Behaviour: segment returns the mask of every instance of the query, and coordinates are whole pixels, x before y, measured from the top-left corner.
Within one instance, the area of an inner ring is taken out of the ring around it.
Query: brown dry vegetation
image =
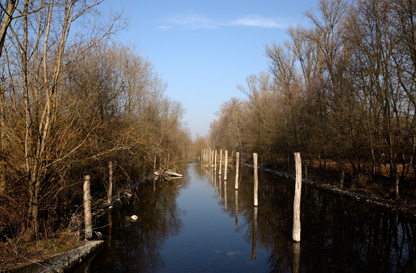
[[[247,76],[246,86],[240,86],[241,91],[247,95],[246,99],[233,98],[222,105],[218,112],[218,117],[211,125],[211,133],[206,146],[250,153],[255,152],[259,154],[260,165],[288,169],[288,163],[293,162],[293,152],[300,152],[303,160],[307,162],[318,176],[317,180],[324,180],[332,184],[339,181],[341,166],[344,166],[346,186],[371,190],[372,194],[385,198],[391,198],[397,173],[399,177],[400,197],[415,200],[416,144],[416,39],[416,2],[408,0],[359,0],[355,1],[333,0],[321,0],[316,10],[308,10],[305,14],[309,19],[312,27],[295,26],[288,29],[289,40],[282,45],[274,44],[265,47],[269,62],[270,72]]]
[[[44,245],[46,253],[57,250],[67,233],[72,234],[76,240],[82,239],[82,224],[68,230],[74,215],[78,217],[82,201],[82,177],[86,174],[91,175],[92,198],[101,199],[106,195],[109,173],[108,169],[109,161],[113,162],[114,193],[133,182],[143,179],[144,175],[153,170],[155,155],[158,166],[186,157],[191,140],[182,120],[183,109],[180,103],[169,99],[164,93],[167,85],[157,74],[150,61],[138,54],[133,48],[110,42],[114,35],[125,27],[124,20],[118,15],[104,15],[97,9],[102,0],[11,1],[1,1],[0,16],[2,20],[0,56],[0,149],[0,239],[3,265],[8,254],[39,255],[31,250],[31,246],[37,249]]]

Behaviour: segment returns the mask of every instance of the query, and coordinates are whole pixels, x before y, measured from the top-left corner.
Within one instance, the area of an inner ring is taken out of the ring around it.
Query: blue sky
[[[168,85],[166,92],[167,96],[181,103],[185,110],[184,119],[194,138],[197,135],[203,136],[208,134],[210,123],[215,119],[219,106],[233,97],[245,97],[237,88],[237,85],[244,85],[247,76],[268,70],[268,61],[265,55],[265,47],[275,42],[281,44],[288,39],[286,28],[300,24],[309,25],[303,13],[310,8],[316,9],[318,0],[293,0],[289,1],[271,0],[231,0],[212,0],[208,1],[190,0],[175,1],[171,0],[122,0],[112,1],[108,0],[103,4],[102,9],[115,12],[122,11],[129,22],[128,29],[119,33],[117,37],[118,41],[136,47],[139,54],[149,59],[159,75]]]

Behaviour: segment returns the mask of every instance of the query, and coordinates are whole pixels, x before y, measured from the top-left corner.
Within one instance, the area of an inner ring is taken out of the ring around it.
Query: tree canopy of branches
[[[258,76],[248,76],[247,87],[241,88],[248,98],[243,101],[232,99],[221,107],[217,119],[211,125],[211,137],[217,146],[259,152],[268,163],[273,163],[277,156],[286,157],[299,150],[305,159],[316,160],[326,159],[351,166],[354,173],[365,173],[371,177],[382,172],[393,178],[398,171],[402,179],[414,176],[415,171],[416,133],[415,127],[416,61],[416,2],[408,0],[361,0],[357,1],[331,0],[321,0],[316,11],[309,10],[305,14],[311,23],[311,27],[296,26],[288,29],[289,40],[282,45],[273,44],[266,48],[272,79],[263,73]]]
[[[24,232],[30,237],[37,236],[40,228],[50,223],[55,226],[61,210],[77,200],[73,196],[80,192],[79,181],[86,172],[93,176],[93,187],[100,187],[104,190],[102,183],[108,172],[105,167],[111,159],[115,166],[115,174],[120,182],[138,179],[147,171],[153,169],[154,157],[176,159],[185,155],[190,141],[189,134],[182,123],[183,109],[180,103],[171,100],[164,95],[166,84],[160,79],[149,61],[138,54],[130,47],[110,43],[108,39],[125,26],[120,17],[103,16],[96,7],[103,1],[97,0],[76,0],[32,1],[2,1],[2,53],[0,61],[2,77],[0,99],[0,131],[1,135],[0,196],[0,233]]]

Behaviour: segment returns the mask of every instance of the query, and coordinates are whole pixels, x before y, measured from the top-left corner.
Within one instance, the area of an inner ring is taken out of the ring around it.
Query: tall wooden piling
[[[296,152],[295,154],[294,152],[295,160],[296,173],[295,190],[294,200],[293,211],[293,224],[292,237],[293,241],[298,242],[300,242],[301,238],[301,227],[300,216],[301,198],[302,176],[302,170],[300,153]]]
[[[257,207],[258,205],[258,163],[257,161],[258,157],[257,153],[253,153],[254,171],[254,206]]]
[[[112,161],[109,161],[109,180],[108,197],[108,205],[111,205],[112,201],[112,196],[113,180],[113,166]]]
[[[239,152],[236,152],[236,168],[235,183],[235,189],[238,190],[239,184],[238,186],[239,172]]]
[[[85,231],[85,238],[88,239],[92,238],[92,226],[91,205],[90,184],[90,175],[85,175],[84,178],[83,191],[84,207],[84,211]]]
[[[225,150],[225,154],[224,167],[224,180],[227,180],[227,175],[228,159],[228,150]]]

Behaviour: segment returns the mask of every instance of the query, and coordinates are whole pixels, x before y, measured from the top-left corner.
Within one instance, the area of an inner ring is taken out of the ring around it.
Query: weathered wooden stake
[[[222,167],[222,149],[220,150],[220,154],[219,169],[219,175],[221,175]]]
[[[252,249],[252,253],[251,257],[252,259],[256,259],[256,250],[257,232],[257,225],[258,211],[258,207],[254,207],[253,225],[253,232]]]
[[[90,175],[85,175],[84,178],[83,192],[84,206],[84,211],[85,231],[85,238],[88,239],[92,238],[92,224],[91,209],[91,205],[90,184]]]
[[[108,205],[111,205],[112,201],[112,196],[113,180],[113,170],[112,161],[109,161],[109,180],[108,197]]]
[[[301,198],[302,176],[301,160],[300,153],[296,152],[295,154],[294,152],[295,160],[296,172],[295,193],[294,197],[293,214],[293,224],[292,237],[293,241],[298,242],[300,242],[301,238],[301,229],[300,214]]]
[[[157,156],[155,153],[154,158],[154,165],[153,168],[154,166],[153,171],[154,173],[156,171],[157,163]]]
[[[236,152],[236,168],[235,183],[235,189],[238,190],[239,184],[238,186],[239,172],[239,152]]]
[[[258,205],[258,167],[257,160],[258,156],[257,153],[253,153],[254,171],[254,206],[257,207]]]
[[[225,150],[225,156],[224,171],[224,180],[227,180],[227,169],[228,165],[227,167],[228,163],[228,150]]]

